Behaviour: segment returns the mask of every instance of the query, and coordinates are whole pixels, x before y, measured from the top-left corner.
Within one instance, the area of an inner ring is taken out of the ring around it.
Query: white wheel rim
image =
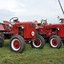
[[[54,39],[58,40],[56,38],[52,38],[50,41],[51,46],[55,48],[59,45],[58,44],[56,45],[53,44],[53,39]]]
[[[11,43],[11,46],[14,51],[17,51],[21,48],[19,47],[20,48],[15,48],[14,45],[14,41],[16,41],[16,40],[20,42],[18,39],[13,39]]]
[[[38,38],[36,38],[40,40],[40,44],[38,45],[35,44],[35,41],[32,42],[34,47],[37,48],[39,48],[41,45],[41,40]]]

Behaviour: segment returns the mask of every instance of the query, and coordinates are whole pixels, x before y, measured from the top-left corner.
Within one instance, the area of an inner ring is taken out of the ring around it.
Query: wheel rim
[[[50,41],[51,46],[53,47],[57,47],[58,45],[58,40],[56,38],[52,38]]]
[[[11,46],[14,51],[18,51],[20,48],[20,44],[21,46],[20,42],[21,43],[18,39],[13,39],[11,43]]]
[[[33,40],[33,46],[37,48],[41,46],[41,41],[38,37],[34,42]]]

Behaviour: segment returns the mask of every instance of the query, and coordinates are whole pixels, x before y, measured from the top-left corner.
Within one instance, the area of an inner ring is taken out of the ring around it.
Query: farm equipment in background
[[[61,23],[55,24],[49,24],[48,25],[47,20],[42,20],[40,24],[38,24],[37,33],[44,37],[46,41],[48,41],[49,42],[51,47],[56,48],[60,48],[61,47],[64,40],[64,22],[63,24],[64,20],[64,19],[60,19],[61,21]]]
[[[23,51],[25,47],[25,42],[26,42],[30,43],[32,47],[39,48],[43,48],[45,43],[45,41],[43,37],[41,35],[37,34],[36,33],[36,28],[35,30],[36,27],[34,22],[19,22],[17,17],[14,17],[9,20],[11,21],[3,21],[3,23],[0,23],[0,47],[2,47],[4,42],[4,39],[10,39],[10,41],[9,46],[12,51],[19,52],[23,52]]]
[[[61,22],[57,24],[48,24],[47,20],[43,20],[42,18],[41,23],[36,24],[38,25],[37,28],[37,33],[44,37],[47,42],[49,41],[51,47],[56,48],[60,48],[61,47],[64,40],[64,18],[59,19],[61,20]],[[58,0],[58,2],[62,11],[63,15],[64,13],[64,11],[61,4],[60,0]]]

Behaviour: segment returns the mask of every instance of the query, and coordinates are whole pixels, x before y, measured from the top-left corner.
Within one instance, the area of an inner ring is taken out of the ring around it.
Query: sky
[[[21,22],[24,21],[32,21],[36,20],[40,22],[42,18],[43,19],[48,19],[46,20],[50,23],[58,23],[59,21],[57,17],[60,16],[58,17],[63,17],[63,15],[61,9],[59,5],[58,0],[0,0],[0,22],[4,22],[2,21],[5,20],[9,21],[10,19],[10,18],[14,17],[18,17]],[[63,9],[64,7],[63,3],[64,5],[64,0],[60,0],[60,2],[62,3]]]

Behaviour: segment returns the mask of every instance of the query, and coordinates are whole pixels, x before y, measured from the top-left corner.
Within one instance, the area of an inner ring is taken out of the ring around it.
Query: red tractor
[[[63,19],[59,19],[62,21],[58,24],[49,24],[48,25],[47,20],[43,20],[43,18],[40,24],[38,24],[37,29],[37,33],[41,35],[45,38],[46,41],[49,41],[51,47],[56,48],[60,48],[61,47],[64,40],[64,18],[61,18]],[[61,4],[60,0],[58,0],[58,2],[63,13],[64,15],[64,11]]]
[[[64,20],[64,19],[59,19],[62,21],[58,24],[48,24],[46,20],[42,20],[40,24],[38,24],[37,29],[37,33],[43,36],[47,42],[49,42],[51,47],[56,48],[60,48],[61,47],[64,40],[64,22],[63,24]]]
[[[11,21],[3,21],[3,23],[0,23],[0,47],[2,47],[4,42],[4,39],[10,39],[10,44],[9,42],[10,48],[11,50],[17,52],[23,52],[23,51],[25,47],[25,42],[26,42],[30,43],[32,47],[39,48],[43,48],[45,43],[45,41],[43,37],[41,35],[37,34],[36,35],[36,31],[35,27],[36,27],[34,22],[19,22],[17,17],[14,17],[9,20]]]

